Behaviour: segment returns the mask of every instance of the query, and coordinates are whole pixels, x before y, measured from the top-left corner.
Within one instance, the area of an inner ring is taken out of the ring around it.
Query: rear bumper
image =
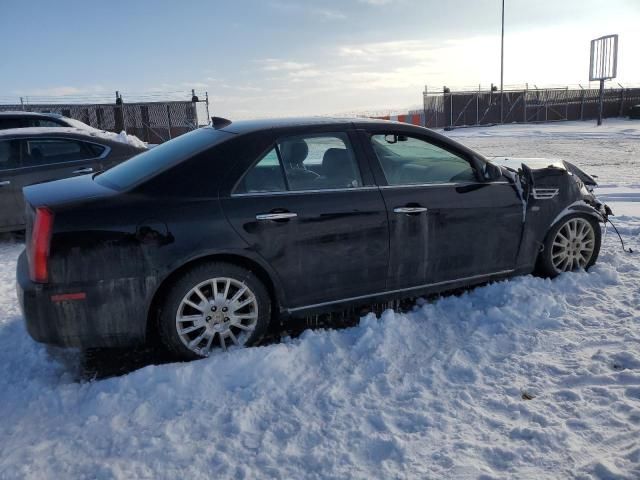
[[[108,280],[87,284],[54,285],[32,283],[28,275],[28,265],[24,251],[19,258],[17,268],[17,294],[28,332],[33,339],[39,342],[65,347],[93,348],[102,347],[121,347],[139,344],[145,341],[147,311],[147,300],[151,282],[143,279],[126,279]],[[80,294],[71,299],[62,300],[56,295]]]

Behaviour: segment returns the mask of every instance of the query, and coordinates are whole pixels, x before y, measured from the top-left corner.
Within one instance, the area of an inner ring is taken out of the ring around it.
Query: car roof
[[[254,132],[262,130],[302,127],[331,126],[343,127],[347,126],[368,125],[375,125],[388,126],[392,124],[399,126],[412,127],[416,127],[411,125],[399,122],[393,122],[386,120],[357,117],[295,117],[293,118],[276,118],[249,120],[233,121],[220,129],[228,132],[241,134]]]
[[[96,129],[95,131],[71,127],[28,127],[24,128],[19,128],[0,130],[0,140],[11,138],[38,137],[61,137],[72,138],[97,143],[102,143],[112,145],[128,145],[114,139],[106,137],[102,132]]]
[[[55,113],[30,112],[27,111],[0,111],[0,117],[20,117],[43,118],[52,118],[50,117],[58,118],[62,118],[63,116],[59,114]]]
[[[230,123],[220,128],[220,130],[240,135],[265,130],[285,130],[290,129],[298,132],[306,127],[333,127],[340,128],[351,127],[369,130],[373,132],[377,131],[382,133],[389,129],[399,132],[423,135],[441,144],[448,145],[471,156],[486,160],[481,154],[470,149],[464,145],[431,129],[424,127],[406,123],[381,119],[357,117],[345,118],[323,117],[304,117],[300,118],[283,118],[239,121]]]

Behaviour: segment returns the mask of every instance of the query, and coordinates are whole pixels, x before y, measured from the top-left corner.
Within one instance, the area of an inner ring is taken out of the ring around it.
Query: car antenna
[[[211,117],[212,125],[214,129],[221,129],[231,124],[233,122],[232,121],[222,117],[217,117],[213,116],[215,117]]]

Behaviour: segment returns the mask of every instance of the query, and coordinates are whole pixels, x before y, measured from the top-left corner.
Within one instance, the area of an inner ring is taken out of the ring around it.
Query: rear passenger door
[[[229,197],[222,199],[223,208],[231,224],[248,245],[266,260],[277,273],[285,291],[286,304],[293,310],[339,300],[377,293],[385,289],[388,264],[388,230],[386,209],[379,190],[374,184],[369,171],[362,171],[362,156],[354,147],[354,136],[346,130],[282,136],[246,171]]]
[[[389,289],[401,288],[447,282],[514,270],[522,229],[522,204],[513,185],[505,178],[494,181],[482,181],[474,169],[473,161],[465,154],[446,144],[438,144],[428,137],[390,130],[386,132],[363,132],[364,141],[373,161],[374,172],[382,190],[389,216],[390,238]]]
[[[24,208],[23,203],[18,201],[17,188],[18,182],[16,181],[20,171],[20,141],[16,139],[8,139],[4,140],[0,140],[0,231],[10,230],[14,227],[20,228],[24,222]]]
[[[96,172],[100,170],[102,160],[109,153],[110,147],[74,139],[62,138],[21,138],[21,158],[20,169],[16,173],[14,185],[18,203],[23,207],[22,188],[29,185]]]

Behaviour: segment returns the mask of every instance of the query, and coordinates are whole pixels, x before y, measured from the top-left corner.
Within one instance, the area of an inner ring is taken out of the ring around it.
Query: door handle
[[[297,213],[289,212],[280,212],[276,213],[257,214],[255,219],[264,221],[267,220],[281,220],[293,218],[297,217]]]
[[[426,212],[428,209],[424,207],[397,207],[393,209],[394,213],[412,214],[417,213]]]
[[[88,174],[93,172],[93,168],[91,167],[86,167],[88,168],[83,168],[76,170],[71,173],[75,174]]]
[[[0,181],[0,187],[2,186],[6,186],[11,184],[11,182],[7,180],[5,181]]]

